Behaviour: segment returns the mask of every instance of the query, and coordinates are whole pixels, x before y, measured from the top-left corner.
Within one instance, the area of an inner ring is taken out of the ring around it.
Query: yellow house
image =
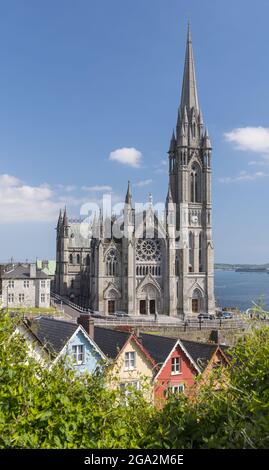
[[[142,391],[145,398],[150,401],[153,399],[153,377],[154,367],[156,364],[154,360],[138,340],[135,335],[129,332],[112,330],[104,328],[94,327],[94,340],[105,355],[111,362],[111,364],[108,369],[108,385],[114,388],[121,387],[126,395],[132,392],[132,388]]]

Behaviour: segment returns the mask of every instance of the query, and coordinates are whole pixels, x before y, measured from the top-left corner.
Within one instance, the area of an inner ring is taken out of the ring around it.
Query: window
[[[106,257],[106,275],[109,276],[116,276],[119,274],[119,270],[118,255],[116,251],[117,250],[111,249],[108,253]]]
[[[13,280],[9,280],[8,283],[8,287],[10,288],[14,288],[14,281]]]
[[[132,389],[137,390],[141,389],[140,388],[140,384],[139,381],[132,381],[128,382],[120,383],[120,388],[124,393],[125,396],[127,396],[131,394],[132,393]]]
[[[168,393],[173,394],[175,394],[184,393],[185,387],[185,385],[183,384],[176,384],[178,385],[174,385],[168,388]]]
[[[72,347],[72,354],[74,361],[76,365],[80,365],[85,363],[85,346],[83,345],[75,345],[73,346]]]
[[[25,298],[24,294],[19,294],[19,302],[24,302]]]
[[[80,264],[80,256],[81,255],[77,254],[77,264]]]
[[[74,286],[74,280],[72,278],[71,283],[71,287],[73,290]]]
[[[196,164],[194,164],[191,169],[190,178],[190,201],[195,203],[197,202],[201,202],[201,176],[200,167]]]
[[[41,303],[45,303],[45,294],[41,294]]]
[[[69,256],[69,263],[72,264],[73,264],[73,256],[71,253]]]
[[[47,283],[47,287],[50,288],[50,280],[48,280]]]
[[[9,303],[13,303],[14,301],[14,294],[8,294],[8,301]]]
[[[175,357],[173,358],[172,359],[172,374],[180,374],[181,372],[181,358],[179,357]]]
[[[135,358],[136,353],[134,352],[126,352],[125,355],[125,370],[131,370],[135,369],[136,366],[135,362],[136,356]]]
[[[43,280],[41,282],[41,288],[45,288],[46,286],[46,282],[47,281]]]
[[[28,280],[24,280],[24,288],[29,288],[30,284],[30,281]]]

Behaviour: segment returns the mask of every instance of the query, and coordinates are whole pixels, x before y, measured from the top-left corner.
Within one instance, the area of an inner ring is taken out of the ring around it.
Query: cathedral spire
[[[126,195],[125,202],[127,204],[132,205],[132,195],[131,184],[129,180],[128,183],[128,187]]]
[[[175,152],[176,148],[176,139],[174,129],[172,135],[172,137],[171,138],[169,152],[167,153],[171,153],[171,154]]]
[[[207,149],[212,149],[212,147],[208,132],[208,129],[206,128],[204,136],[204,143],[203,147]]]
[[[63,218],[63,226],[66,227],[68,226],[68,221],[67,214],[66,205],[65,208]]]
[[[166,201],[167,207],[169,203],[173,203],[172,193],[171,188],[170,182],[169,181],[168,190]]]
[[[58,232],[60,228],[63,221],[61,209],[60,209],[58,221],[57,226],[57,227]]]
[[[194,60],[191,33],[190,24],[188,25],[187,44],[186,49],[185,64],[183,81],[181,101],[181,115],[183,115],[184,110],[185,106],[189,112],[193,107],[199,114],[199,106],[196,79]]]

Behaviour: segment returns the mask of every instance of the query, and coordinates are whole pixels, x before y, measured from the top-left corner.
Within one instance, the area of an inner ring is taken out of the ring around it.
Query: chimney
[[[77,323],[83,327],[91,338],[94,339],[94,321],[90,314],[84,313],[86,314],[81,314],[77,319]]]
[[[30,278],[36,278],[36,265],[35,263],[31,263],[30,266]]]
[[[220,342],[220,334],[219,330],[211,330],[210,336],[209,340],[216,344],[219,344]]]

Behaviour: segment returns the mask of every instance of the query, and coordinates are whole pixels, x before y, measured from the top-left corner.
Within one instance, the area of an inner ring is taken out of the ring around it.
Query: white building
[[[50,285],[51,281],[50,276],[41,270],[37,269],[36,264],[26,264],[24,265],[18,265],[13,267],[8,271],[2,273],[2,307],[14,308],[27,307],[41,307],[46,308],[50,307]]]

